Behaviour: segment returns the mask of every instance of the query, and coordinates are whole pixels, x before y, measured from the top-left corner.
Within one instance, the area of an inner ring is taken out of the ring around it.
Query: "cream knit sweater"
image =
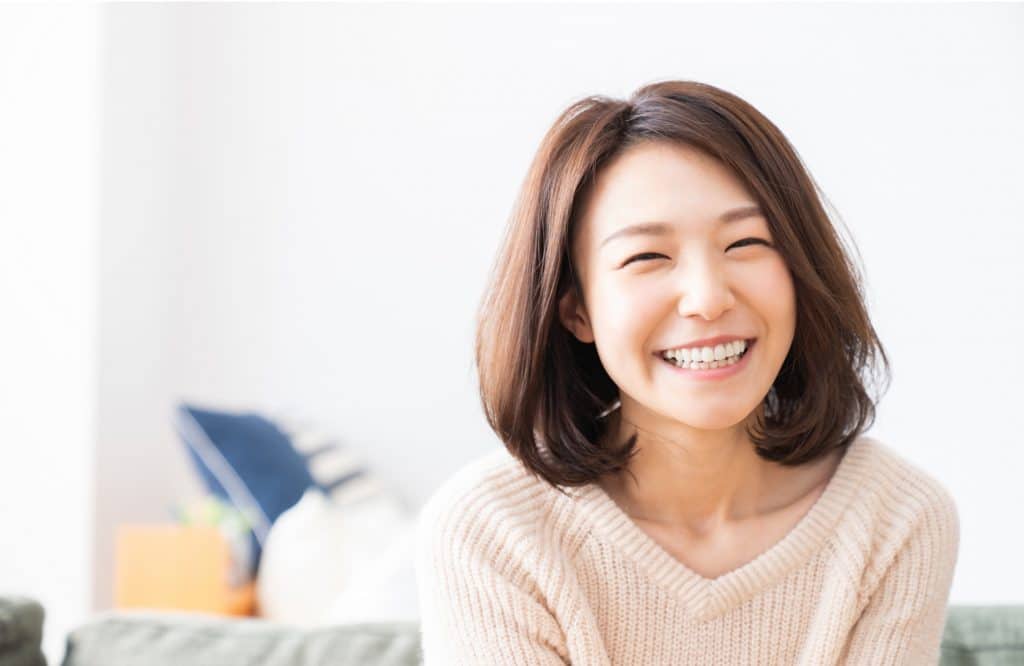
[[[425,666],[469,664],[485,666],[571,664],[575,666],[729,665],[936,664],[959,547],[959,517],[954,501],[947,488],[876,439],[862,435],[850,445],[822,495],[787,536],[750,562],[715,579],[705,579],[682,564],[642,531],[598,484],[566,489],[568,498],[530,474],[503,447],[468,464],[442,484],[422,509],[417,525],[417,575]]]

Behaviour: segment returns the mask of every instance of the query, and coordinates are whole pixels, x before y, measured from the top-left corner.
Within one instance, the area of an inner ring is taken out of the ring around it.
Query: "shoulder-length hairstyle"
[[[581,486],[611,471],[624,469],[636,446],[636,435],[617,448],[601,444],[608,421],[601,417],[615,406],[619,391],[601,364],[594,345],[581,343],[560,322],[557,303],[569,288],[580,294],[570,250],[579,205],[602,166],[632,145],[648,141],[671,142],[699,149],[728,167],[758,201],[793,279],[798,303],[794,342],[765,400],[763,415],[749,434],[761,458],[792,466],[809,462],[849,443],[875,422],[875,403],[865,388],[867,373],[880,357],[888,390],[890,364],[867,314],[860,274],[848,256],[818,196],[818,188],[783,133],[749,103],[712,85],[689,81],[665,81],[642,86],[627,101],[592,95],[574,103],[560,115],[542,140],[517,199],[478,314],[475,349],[480,395],[488,422],[515,458],[553,486]]]

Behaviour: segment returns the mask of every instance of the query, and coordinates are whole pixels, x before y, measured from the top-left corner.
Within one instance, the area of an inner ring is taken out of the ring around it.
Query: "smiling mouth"
[[[749,353],[756,343],[757,337],[746,341],[745,349],[737,355],[714,361],[706,362],[699,362],[695,361],[691,362],[669,358],[667,358],[660,353],[654,354],[665,363],[681,369],[699,370],[714,369],[728,367],[737,364]]]

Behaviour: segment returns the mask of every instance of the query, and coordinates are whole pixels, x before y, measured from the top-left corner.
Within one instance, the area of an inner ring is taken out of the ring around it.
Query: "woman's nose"
[[[730,285],[722,268],[711,261],[691,262],[688,267],[682,269],[677,309],[681,316],[688,317],[695,315],[700,316],[707,320],[714,320],[734,305],[735,299]]]

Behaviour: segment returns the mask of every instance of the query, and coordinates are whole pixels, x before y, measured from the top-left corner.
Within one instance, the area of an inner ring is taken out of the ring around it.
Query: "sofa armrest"
[[[42,634],[44,619],[44,608],[37,602],[27,597],[0,597],[0,666],[46,666],[46,661],[41,649]]]

